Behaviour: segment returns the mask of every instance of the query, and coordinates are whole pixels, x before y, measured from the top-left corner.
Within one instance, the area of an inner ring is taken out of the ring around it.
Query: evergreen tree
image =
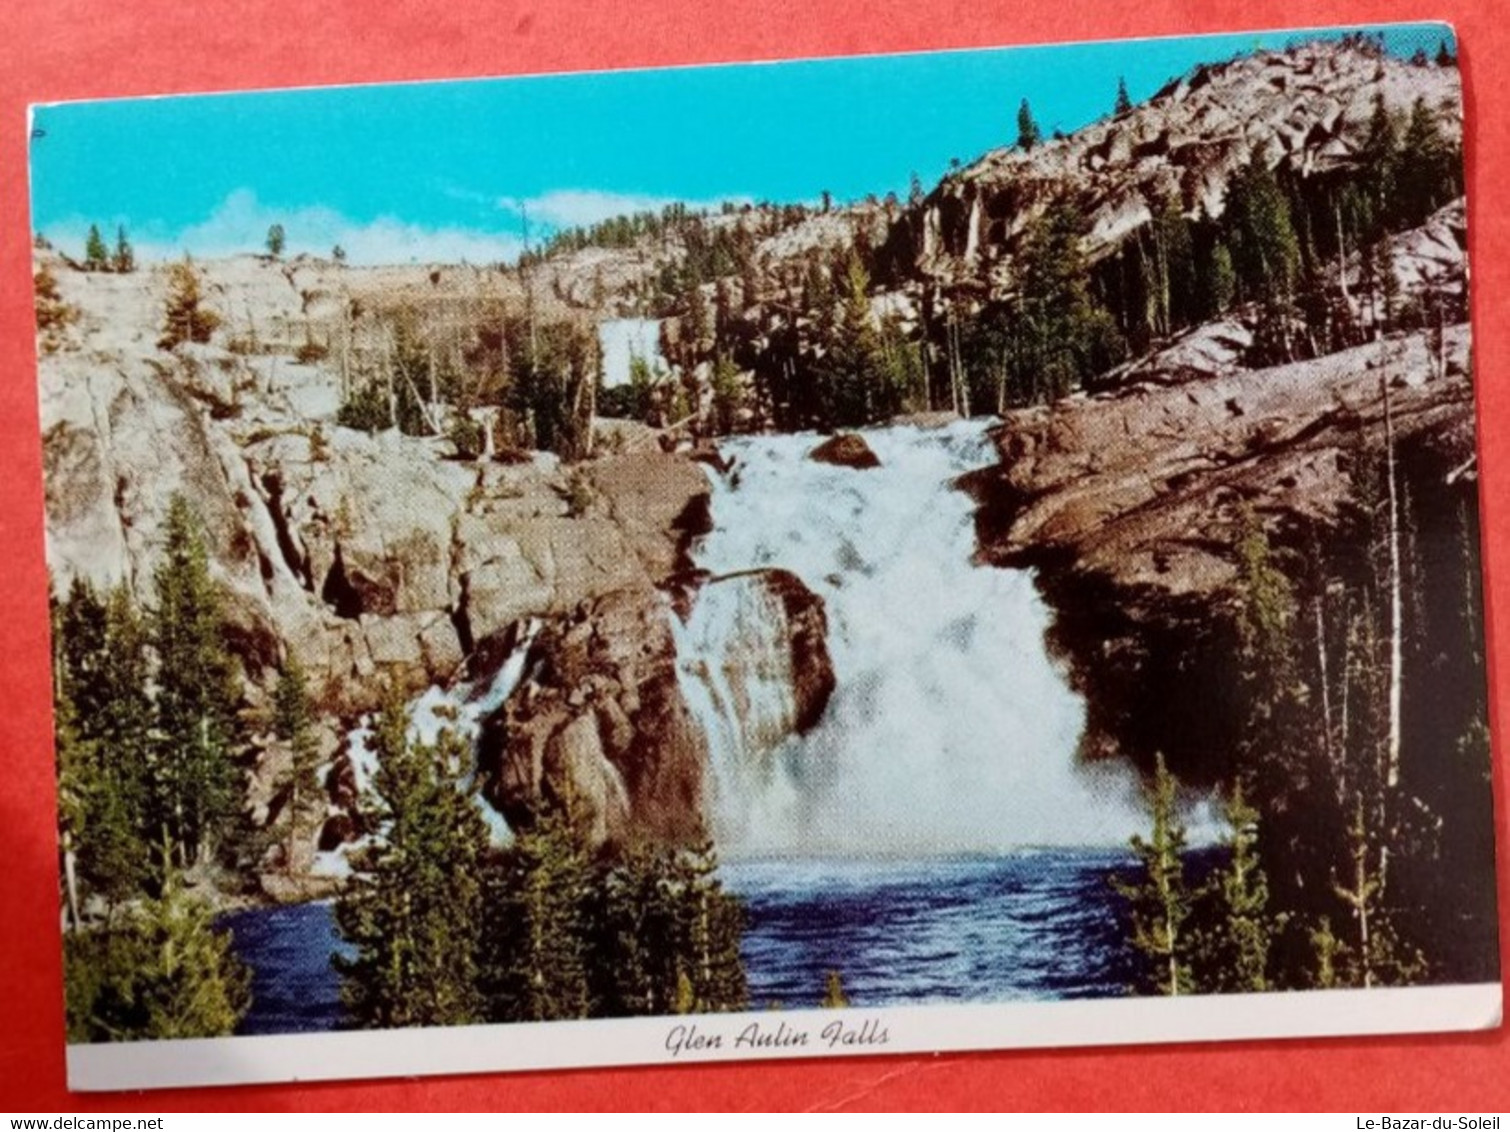
[[[1224,242],[1218,241],[1212,249],[1207,283],[1208,314],[1221,315],[1229,310],[1235,298],[1237,281],[1230,250]]]
[[[738,368],[727,354],[720,353],[714,361],[711,378],[713,429],[716,434],[725,435],[734,431],[741,398]]]
[[[1454,67],[1458,64],[1456,57],[1445,38],[1439,42],[1438,50],[1435,57],[1436,64],[1440,67]]]
[[[268,253],[274,260],[280,258],[286,246],[286,234],[282,223],[273,223],[268,230],[265,242]]]
[[[109,270],[109,252],[97,225],[91,224],[85,246],[84,265],[84,270],[99,272]]]
[[[724,892],[716,874],[717,862],[712,842],[706,841],[695,847],[679,851],[674,857],[670,883],[679,909],[682,932],[679,960],[684,989],[685,1012],[705,1013],[743,1010],[748,1004],[747,984],[739,947],[744,925],[744,910],[741,901]]]
[[[313,713],[304,672],[296,657],[291,652],[282,670],[274,694],[274,732],[287,748],[290,761],[281,789],[287,793],[285,808],[288,824],[284,849],[284,869],[292,874],[296,861],[296,841],[301,812],[309,799],[316,796],[319,785],[317,776],[318,750],[315,739]]]
[[[460,784],[471,780],[470,751],[466,742],[447,729],[433,746],[411,739],[401,696],[391,689],[372,727],[371,746],[377,761],[368,806],[376,822],[379,841],[369,858],[361,863],[335,911],[339,930],[357,954],[335,960],[343,979],[343,998],[354,1020],[363,1027],[378,1028],[468,1024],[483,1018],[478,939],[484,922],[483,887],[480,874],[488,833],[469,793]]]
[[[173,265],[168,271],[168,293],[165,305],[165,317],[163,333],[158,342],[159,349],[172,349],[184,342],[207,343],[222,321],[219,315],[204,305],[200,274],[187,257],[181,262]]]
[[[1081,245],[1086,220],[1078,209],[1069,201],[1058,201],[1029,224],[1020,254],[1018,311],[1015,322],[1014,369],[1025,395],[1015,399],[1029,404],[1068,395],[1087,378],[1120,362],[1126,347],[1109,313],[1094,303],[1089,292],[1089,275]]]
[[[129,273],[134,271],[136,265],[134,251],[128,240],[124,225],[118,226],[116,246],[111,261],[111,269],[117,273]]]
[[[1268,885],[1257,852],[1259,813],[1247,800],[1240,781],[1224,799],[1224,815],[1228,827],[1227,860],[1216,881],[1219,915],[1212,947],[1203,959],[1210,974],[1202,981],[1213,991],[1255,992],[1273,989],[1270,973],[1270,954],[1277,922],[1268,909]]]
[[[1133,106],[1124,77],[1119,77],[1114,114],[1119,116],[1132,110]]]
[[[64,301],[56,277],[48,265],[44,264],[34,273],[34,309],[40,349],[45,353],[52,353],[60,347],[65,340],[67,327],[77,320],[79,313],[77,308]]]
[[[1413,105],[1401,145],[1394,203],[1397,227],[1408,227],[1419,223],[1460,192],[1459,173],[1461,165],[1458,153],[1442,138],[1435,117],[1422,98],[1417,98]]]
[[[1359,154],[1361,189],[1357,220],[1363,243],[1373,242],[1383,235],[1394,207],[1395,185],[1399,170],[1399,145],[1396,127],[1381,93],[1376,98],[1367,135]]]
[[[1113,888],[1128,902],[1132,945],[1147,961],[1142,987],[1155,993],[1172,996],[1191,993],[1195,988],[1191,965],[1196,941],[1188,924],[1199,894],[1189,888],[1184,877],[1185,830],[1177,811],[1177,784],[1160,754],[1157,759],[1155,775],[1147,794],[1153,823],[1149,839],[1134,835],[1131,845],[1141,864],[1141,876],[1134,880],[1112,877]]]
[[[1016,144],[1019,149],[1030,151],[1038,146],[1042,140],[1042,133],[1032,114],[1028,101],[1025,97],[1020,105],[1017,116],[1018,135]]]
[[[869,277],[858,256],[850,255],[846,261],[837,319],[829,335],[828,348],[817,367],[819,423],[826,427],[863,425],[883,419],[899,410],[902,391],[892,385],[890,369],[872,313],[869,292]]]
[[[215,931],[209,906],[186,895],[170,869],[162,896],[141,901],[128,914],[123,924],[67,934],[63,944],[69,1041],[76,1042],[121,1041],[215,1037],[232,1034],[249,1006],[249,974],[232,955],[230,933]]]
[[[236,758],[241,744],[237,713],[240,691],[235,665],[225,646],[220,590],[209,574],[209,558],[198,519],[182,496],[174,495],[167,516],[164,553],[154,576],[155,606],[151,620],[151,642],[157,658],[156,735],[153,781],[155,820],[183,868],[205,860],[236,809]]]
[[[593,1016],[639,1016],[675,1013],[678,988],[676,907],[667,883],[669,850],[637,844],[626,847],[619,859],[594,888],[587,928],[589,935],[587,968],[592,988]]]
[[[592,874],[573,800],[544,808],[527,827],[518,832],[493,874],[487,902],[489,922],[484,970],[488,1018],[497,1021],[540,1021],[588,1017],[592,1006],[588,949],[589,902],[593,895]],[[607,999],[626,1013],[640,1003],[663,1005],[653,969],[645,969],[656,957],[639,945],[628,952],[622,983]],[[647,909],[653,920],[655,908]]]
[[[143,626],[123,586],[119,586],[102,602],[88,582],[75,578],[66,601],[54,604],[54,695],[65,885],[74,924],[80,923],[80,906],[85,897],[98,897],[108,910],[137,894],[149,874],[146,847],[152,836],[146,821],[151,704],[147,697],[148,674]]]
[[[1263,153],[1258,153],[1234,179],[1229,192],[1230,231],[1233,241],[1234,265],[1245,296],[1263,304],[1263,321],[1258,332],[1272,361],[1290,360],[1293,355],[1290,326],[1300,263],[1300,246],[1288,200]]]
[[[843,988],[842,979],[839,971],[831,970],[826,973],[825,980],[825,992],[819,1007],[826,1009],[840,1009],[849,1007],[851,1003]]]

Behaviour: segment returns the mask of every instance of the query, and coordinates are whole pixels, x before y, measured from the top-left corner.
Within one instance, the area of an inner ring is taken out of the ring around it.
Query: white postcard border
[[[1210,1041],[1427,1033],[1492,1029],[1502,1024],[1502,986],[1492,982],[1460,985],[1200,996],[1016,1002],[1002,1004],[793,1011],[467,1026],[71,1045],[67,1049],[69,1088],[90,1091],[661,1064],[674,1065],[768,1059]]]

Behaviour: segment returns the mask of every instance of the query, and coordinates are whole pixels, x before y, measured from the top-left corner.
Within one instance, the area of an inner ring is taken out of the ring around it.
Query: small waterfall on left
[[[434,684],[408,705],[411,738],[431,745],[447,727],[467,740],[475,748],[483,721],[506,702],[525,676],[530,648],[542,626],[533,618],[524,625],[512,650],[493,675],[482,680],[460,683],[447,690]],[[363,717],[361,723],[347,734],[346,747],[359,797],[370,790],[377,759],[370,745],[371,734],[370,717]],[[359,839],[316,854],[312,875],[344,878],[352,872],[348,854],[370,844],[374,835],[369,833]],[[479,795],[474,800],[495,845],[506,844],[511,835],[505,819]],[[322,781],[331,768],[328,763],[317,769]]]

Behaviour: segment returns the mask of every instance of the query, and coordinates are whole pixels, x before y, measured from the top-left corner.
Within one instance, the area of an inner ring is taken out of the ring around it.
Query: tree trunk
[[[1324,615],[1322,597],[1319,592],[1314,600],[1318,662],[1318,673],[1321,697],[1323,725],[1323,748],[1328,767],[1334,767],[1334,734],[1326,643]]]
[[[79,907],[76,873],[76,854],[71,833],[65,833],[63,840],[64,874],[68,919],[67,930],[78,930],[82,924]]]
[[[1391,788],[1398,786],[1400,770],[1403,646],[1403,623],[1399,503],[1396,478],[1394,429],[1389,391],[1388,368],[1381,370],[1381,386],[1383,398],[1388,489],[1388,525],[1390,568],[1389,588],[1390,596],[1390,648],[1388,698],[1388,732],[1386,754],[1387,773],[1386,785]]]

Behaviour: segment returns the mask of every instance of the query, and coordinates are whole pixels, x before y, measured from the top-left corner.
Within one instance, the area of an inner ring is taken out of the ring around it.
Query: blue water
[[[753,1005],[776,1002],[788,1008],[819,1005],[827,971],[838,971],[851,1003],[862,1006],[1099,997],[1123,994],[1135,975],[1118,901],[1105,876],[1131,864],[1125,852],[1052,850],[1009,855],[911,862],[875,861],[773,861],[728,863],[720,870],[726,886],[745,899],[750,919],[743,950]]]
[[[238,1031],[244,1034],[283,1034],[339,1029],[343,1020],[339,978],[331,963],[333,953],[351,954],[351,949],[338,937],[332,904],[325,902],[248,909],[220,917],[218,926],[231,930],[234,952],[252,971],[252,1004]]]
[[[839,972],[852,1005],[864,1006],[1102,997],[1122,994],[1135,976],[1136,961],[1127,947],[1120,903],[1105,877],[1132,864],[1126,852],[1055,849],[998,856],[910,861],[761,860],[724,863],[720,874],[726,887],[746,901],[748,922],[743,948],[752,1006],[818,1006],[829,970]],[[343,1023],[338,977],[329,958],[344,947],[335,929],[332,904],[320,903],[248,910],[223,916],[221,924],[232,931],[235,953],[253,970],[252,1006],[240,1029],[248,1035],[338,1029]]]

